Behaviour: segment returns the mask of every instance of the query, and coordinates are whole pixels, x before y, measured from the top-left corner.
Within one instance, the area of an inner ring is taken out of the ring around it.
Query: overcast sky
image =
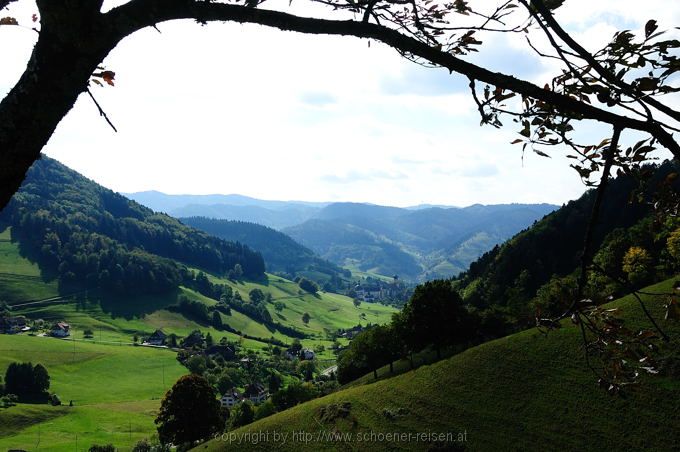
[[[115,134],[99,116],[91,100],[84,94],[60,125],[43,152],[105,186],[122,193],[153,189],[174,194],[236,193],[268,199],[323,201],[358,201],[402,206],[426,203],[464,206],[475,203],[534,202],[562,203],[579,196],[585,188],[560,151],[550,160],[531,154],[521,158],[520,147],[508,144],[516,137],[514,128],[499,130],[479,126],[479,116],[466,88],[466,80],[442,70],[428,69],[402,59],[396,52],[375,42],[351,38],[299,35],[251,25],[213,24],[202,27],[188,21],[159,24],[160,33],[148,28],[126,39],[105,59],[106,68],[116,71],[116,86],[92,89],[120,132]],[[680,3],[676,0],[567,0],[558,15],[564,26],[590,47],[604,43],[618,28],[639,29],[650,18],[658,19],[663,30],[680,24]],[[522,47],[521,42],[498,37],[488,43],[474,61],[545,84],[552,69]],[[10,90],[24,68],[37,34],[25,28],[0,26],[0,98]],[[22,0],[10,12],[27,25],[36,8],[26,0]],[[603,132],[589,128],[594,140],[599,141]]]

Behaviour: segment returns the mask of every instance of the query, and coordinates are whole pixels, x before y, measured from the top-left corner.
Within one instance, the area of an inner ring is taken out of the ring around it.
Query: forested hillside
[[[455,276],[483,253],[554,210],[555,206],[544,204],[475,205],[464,208],[446,208],[432,207],[415,210],[355,203],[335,203],[324,208],[311,219],[299,225],[283,229],[287,234],[327,259],[338,264],[387,275],[397,274],[404,278],[418,280]]]
[[[481,310],[490,309],[499,310],[523,324],[531,323],[538,311],[546,315],[561,312],[575,293],[577,273],[583,248],[584,236],[593,206],[595,191],[588,191],[580,198],[569,203],[503,244],[486,253],[471,265],[454,283],[467,303]],[[588,295],[599,301],[628,292],[633,288],[670,276],[677,270],[676,259],[670,259],[669,245],[673,245],[671,238],[679,225],[674,218],[660,223],[653,214],[651,193],[660,189],[662,184],[675,184],[677,165],[667,162],[658,167],[645,167],[642,172],[651,175],[641,189],[641,174],[619,176],[608,185],[599,221],[595,226],[593,240],[596,270],[588,281]]]
[[[253,223],[240,221],[221,220],[203,217],[190,217],[179,219],[185,224],[203,231],[219,238],[244,244],[262,253],[266,263],[267,271],[282,274],[292,280],[297,276],[303,276],[318,275],[312,279],[322,282],[336,282],[339,286],[341,277],[347,277],[351,276],[350,272],[332,263],[317,256],[313,251],[297,242],[285,234],[268,227]]]
[[[241,244],[227,242],[181,224],[178,220],[163,214],[159,214],[89,180],[54,160],[44,156],[30,170],[21,188],[0,215],[2,226],[12,226],[12,239],[18,241],[23,253],[39,263],[46,278],[57,277],[61,284],[83,284],[89,287],[97,286],[123,293],[159,293],[175,288],[185,279],[192,278],[184,264],[221,274],[237,269],[239,274],[251,278],[261,277],[264,273],[264,261],[260,254]]]

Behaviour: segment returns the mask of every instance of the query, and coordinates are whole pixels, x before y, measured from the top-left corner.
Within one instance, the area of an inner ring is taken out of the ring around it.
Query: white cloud
[[[115,135],[99,116],[89,97],[81,96],[72,112],[63,120],[44,152],[108,187],[124,192],[153,189],[174,193],[238,193],[270,199],[349,200],[399,205],[426,203],[464,205],[479,202],[562,202],[578,196],[584,188],[565,158],[546,159],[530,154],[522,161],[519,147],[509,145],[515,131],[481,127],[464,78],[410,63],[385,46],[359,39],[286,33],[254,25],[212,24],[202,27],[188,21],[159,24],[160,33],[152,29],[144,30],[123,41],[104,62],[108,68],[116,71],[116,86],[92,90],[120,131]],[[680,8],[673,2],[654,0],[646,2],[568,0],[558,14],[586,42],[602,41],[623,24],[643,24],[648,14],[678,23]],[[496,70],[514,71],[543,83],[553,69],[530,54],[520,40],[488,39],[486,52],[468,58],[491,65]],[[36,34],[28,29],[0,27],[0,53],[4,63],[0,76],[0,94],[8,91],[21,74]],[[25,22],[36,9],[23,0],[20,16]],[[310,13],[308,2],[292,2],[303,13]],[[273,4],[287,8],[288,1]]]

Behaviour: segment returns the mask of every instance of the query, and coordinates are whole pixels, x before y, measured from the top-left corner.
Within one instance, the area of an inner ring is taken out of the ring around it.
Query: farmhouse
[[[244,398],[250,400],[252,403],[257,404],[264,402],[268,398],[269,394],[261,383],[254,383],[247,386],[244,394]]]
[[[221,406],[224,408],[231,408],[238,403],[240,403],[245,399],[234,387],[225,393],[220,400]]]
[[[164,345],[167,338],[167,336],[161,329],[157,329],[154,333],[147,338],[145,342],[149,345],[160,346]]]
[[[340,338],[341,337],[349,339],[352,339],[357,335],[364,330],[364,326],[358,325],[346,330],[341,330],[344,331],[340,334]]]
[[[27,322],[24,316],[8,316],[4,317],[0,317],[0,332],[3,332],[7,334],[15,334],[21,332],[30,330],[30,327],[27,326]]]
[[[235,352],[233,348],[226,345],[213,345],[205,350],[205,354],[210,356],[215,355],[219,355],[226,360],[231,360],[235,359]]]
[[[203,335],[198,331],[194,331],[182,340],[182,348],[202,347],[205,341]]]
[[[377,286],[370,285],[356,285],[354,291],[355,289],[357,299],[362,301],[369,302],[375,301],[382,298],[382,291],[381,287]]]
[[[68,337],[70,334],[70,326],[68,323],[62,322],[58,322],[53,326],[51,331],[51,335],[55,337]]]

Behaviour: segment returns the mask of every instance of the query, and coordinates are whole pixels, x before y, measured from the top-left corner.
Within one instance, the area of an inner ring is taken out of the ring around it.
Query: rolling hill
[[[386,275],[397,274],[404,278],[415,280],[454,276],[466,269],[471,262],[482,254],[555,209],[552,205],[526,205],[518,204],[483,206],[475,205],[464,208],[447,208],[431,207],[414,210],[354,203],[336,203],[323,208],[314,218],[282,231],[327,259],[338,264]]]
[[[271,228],[257,224],[239,221],[221,220],[203,217],[179,218],[182,223],[228,241],[242,243],[261,252],[265,260],[267,271],[281,273],[292,279],[298,276],[304,276],[314,280],[323,287],[325,283],[336,282],[333,286],[342,284],[341,278],[351,276],[349,271],[343,269],[336,265],[317,256],[314,252],[300,244],[288,236]]]
[[[297,201],[276,201],[262,200],[241,195],[169,195],[156,191],[147,191],[124,194],[129,198],[157,211],[164,212],[176,217],[206,217],[218,219],[228,219],[261,224],[272,228],[279,229],[300,223],[310,218],[321,208],[329,203],[320,203]]]
[[[544,335],[533,329],[480,345],[452,357],[391,378],[351,387],[297,406],[234,431],[195,449],[199,451],[250,450],[314,451],[323,450],[449,450],[610,450],[613,444],[627,450],[674,450],[680,442],[678,399],[680,395],[680,382],[675,375],[646,376],[638,387],[627,390],[623,396],[613,396],[597,386],[597,378],[585,365],[578,327],[565,322],[562,328]],[[612,302],[610,308],[620,308],[627,324],[637,326],[647,325],[639,305],[631,296]],[[663,318],[664,297],[645,296],[645,302],[657,319]],[[441,444],[432,441],[432,433],[451,433],[457,441],[459,433],[465,441]],[[660,293],[671,291],[674,279],[647,288],[645,292]],[[662,326],[676,338],[680,332],[678,321],[663,321]],[[269,438],[258,436],[258,432],[270,432]],[[278,440],[274,439],[272,432],[278,432]],[[674,364],[677,370],[677,347]]]
[[[54,160],[43,156],[30,169],[21,187],[0,214],[0,229],[11,227],[12,237],[19,245],[22,253],[40,264],[42,276],[48,279],[57,279],[61,288],[76,286],[91,288],[99,287],[116,293],[162,293],[171,291],[192,278],[186,267],[190,265],[223,275],[238,265],[240,274],[249,278],[263,277],[265,268],[261,254],[241,244],[225,241],[184,225],[174,218],[155,212],[101,186]]]
[[[333,263],[356,271],[391,276],[395,274],[412,281],[457,275],[479,256],[554,210],[557,206],[541,204],[476,205],[463,208],[425,205],[402,208],[360,203],[309,203],[260,200],[239,195],[168,195],[157,192],[141,192],[127,195],[154,209],[164,211],[176,217],[195,216],[257,223],[280,230],[295,240]]]

